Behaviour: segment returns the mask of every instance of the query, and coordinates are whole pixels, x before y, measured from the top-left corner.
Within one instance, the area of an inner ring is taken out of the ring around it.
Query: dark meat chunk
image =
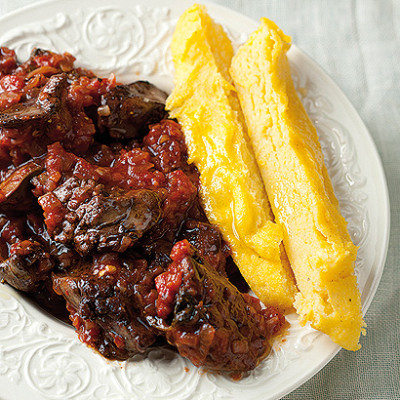
[[[146,261],[132,257],[127,254],[108,253],[94,257],[93,263],[84,265],[66,275],[53,275],[53,285],[55,292],[65,298],[72,322],[76,329],[80,339],[109,359],[124,360],[138,353],[143,352],[156,341],[158,332],[147,324],[145,317],[146,313],[155,314],[155,301],[157,294],[154,285],[154,278],[163,271],[159,268],[149,268]]]
[[[122,252],[131,246],[141,237],[156,224],[161,214],[161,200],[157,193],[146,189],[126,191],[106,191],[103,185],[97,185],[92,181],[80,181],[76,178],[72,177],[55,190],[40,197],[38,201],[43,209],[49,234],[58,242],[65,244],[73,243],[74,247],[82,256],[94,250],[101,251],[113,251]]]
[[[44,310],[54,317],[62,321],[67,324],[72,324],[69,318],[69,314],[66,308],[66,303],[63,297],[55,293],[52,287],[52,283],[51,279],[46,279],[43,283],[38,289],[33,292],[26,293],[27,298],[31,300],[43,310]]]
[[[171,254],[172,262],[167,271],[156,278],[156,286],[158,291],[157,314],[163,321],[164,326],[156,319],[148,318],[149,322],[165,331],[168,342],[176,347],[180,354],[188,358],[197,366],[204,366],[212,370],[227,371],[246,371],[254,369],[263,358],[268,354],[272,337],[280,331],[285,321],[284,317],[274,308],[262,309],[258,300],[246,294],[242,294],[225,278],[219,275],[197,255],[194,248],[184,240],[175,244]]]
[[[160,199],[156,193],[145,189],[136,191],[130,191],[122,195],[114,196],[105,196],[101,194],[94,196],[87,202],[79,206],[76,210],[76,215],[80,219],[74,233],[74,241],[76,249],[81,253],[87,253],[95,247],[99,250],[112,250],[120,252],[124,251],[130,246],[147,231],[151,229],[157,222],[161,214],[161,203]]]
[[[169,241],[174,241],[178,231],[194,205],[198,206],[198,195],[197,184],[183,170],[177,169],[165,174],[155,169],[149,152],[144,149],[135,147],[129,150],[122,149],[116,152],[109,150],[106,157],[108,166],[100,166],[96,155],[88,161],[64,150],[60,143],[55,143],[48,147],[48,154],[45,161],[45,172],[33,180],[35,186],[34,195],[40,198],[39,202],[45,212],[46,222],[49,233],[54,239],[63,243],[71,242],[71,235],[78,223],[77,208],[79,204],[88,203],[93,195],[102,194],[106,197],[120,197],[135,190],[145,189],[153,192],[153,196],[146,196],[160,199],[160,213],[155,215],[154,221],[147,231],[153,231],[152,239],[158,239],[164,236]],[[107,146],[103,146],[100,156],[106,152]],[[98,203],[94,201],[89,204],[97,207]],[[100,205],[105,204],[105,199],[101,198]],[[121,251],[114,248],[109,248],[106,250]],[[87,210],[85,205],[80,210]]]
[[[50,256],[45,250],[42,244],[34,241],[24,240],[13,244],[10,249],[10,257],[3,261],[0,265],[0,280],[5,281],[17,289],[26,292],[32,292],[36,290],[41,282],[47,279],[53,266]]]
[[[27,101],[13,105],[0,113],[0,126],[7,128],[14,128],[22,125],[26,123],[41,121],[47,117],[47,113],[46,110],[42,109],[35,99],[29,99]]]
[[[47,134],[51,137],[52,136],[60,137],[60,133],[64,134],[71,130],[73,124],[71,115],[67,106],[67,92],[68,88],[67,75],[64,73],[51,76],[45,85],[38,94],[37,102],[41,109],[46,111],[47,116],[48,130]]]
[[[112,91],[102,96],[101,105],[98,109],[98,125],[101,131],[106,132],[112,139],[131,139],[143,136],[143,132],[146,132],[148,125],[158,122],[167,115],[164,108],[167,94],[148,82],[143,81],[139,81],[128,85],[122,85],[116,86]]]
[[[164,270],[166,270],[171,262],[170,255],[173,245],[170,241],[163,239],[157,239],[153,240],[148,237],[145,237],[139,251],[143,256],[147,260],[151,266],[160,266]]]
[[[29,99],[24,102],[13,105],[0,113],[0,126],[7,128],[15,128],[27,124],[31,124],[37,122],[48,123],[52,123],[65,131],[71,129],[71,119],[68,112],[66,112],[65,107],[67,84],[67,76],[65,73],[51,76],[47,82],[40,91],[37,99]]]
[[[185,222],[184,227],[179,236],[187,239],[191,245],[197,249],[199,255],[203,259],[221,275],[226,276],[225,265],[230,252],[229,246],[223,241],[221,233],[216,227],[208,223],[198,221],[193,219],[190,219]]]
[[[131,96],[137,96],[142,98],[144,102],[159,104],[164,104],[168,96],[165,92],[161,90],[154,85],[147,81],[137,81],[128,85]],[[163,118],[159,118],[158,121],[162,119]]]
[[[0,183],[0,209],[5,210],[9,209],[14,210],[23,210],[30,207],[32,203],[35,199],[29,189],[31,178],[39,174],[43,171],[43,167],[37,162],[33,161],[29,161],[19,167],[10,174],[4,181]]]
[[[72,262],[76,262],[77,254],[61,245],[56,243],[51,240],[47,233],[40,208],[36,208],[35,213],[9,212],[0,215],[0,278],[16,288],[30,293],[45,289],[46,283],[50,278],[50,273],[55,267],[56,269],[70,266]]]
[[[23,90],[29,92],[23,94],[20,101],[0,112],[0,129],[3,139],[0,144],[0,159],[2,152],[14,165],[18,165],[33,157],[38,157],[45,154],[47,145],[59,139],[74,147],[76,143],[70,143],[75,134],[72,130],[73,126],[73,119],[67,103],[67,92],[68,88],[67,75],[63,74],[54,75],[49,78],[37,79],[43,83],[33,83],[38,85],[43,84],[42,88],[34,87],[28,90],[29,82]]]

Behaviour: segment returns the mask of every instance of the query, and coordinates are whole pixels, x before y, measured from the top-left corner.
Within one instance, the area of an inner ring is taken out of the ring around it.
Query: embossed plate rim
[[[388,243],[389,215],[387,188],[382,166],[377,151],[369,134],[354,108],[336,85],[319,66],[293,45],[289,55],[291,61],[295,60],[308,69],[314,69],[316,76],[325,81],[326,87],[337,100],[343,104],[344,112],[350,117],[355,119],[355,133],[351,132],[351,138],[355,134],[363,139],[367,154],[372,156],[376,174],[375,179],[381,187],[381,196],[384,200],[384,207],[378,210],[382,216],[380,230],[382,234],[374,261],[375,269],[371,267],[367,281],[372,276],[372,281],[363,300],[363,308],[364,314],[371,302],[377,288],[382,272]],[[99,376],[102,368],[117,369],[105,363],[88,349],[73,339],[72,330],[44,315],[11,289],[7,288],[0,288],[0,304],[3,296],[11,295],[13,299],[29,317],[28,324],[38,336],[49,334],[46,330],[51,328],[51,334],[60,339],[70,349],[93,361],[98,362]],[[311,365],[305,364],[301,376],[298,371],[294,380],[282,379],[273,385],[269,398],[278,398],[288,393],[303,383],[329,362],[340,349],[327,338],[322,335],[315,336],[311,329],[304,337],[310,341],[309,357],[317,345],[323,353],[323,357],[314,357],[316,362]],[[241,398],[244,393],[249,398],[258,398],[261,392],[257,386],[251,386],[251,381],[231,382],[226,385],[218,377],[208,374],[201,376],[190,367],[190,381],[194,380],[202,392],[195,399],[211,399],[226,398],[229,394],[231,398]],[[66,2],[50,0],[32,5],[9,14],[1,18],[0,34],[3,35],[5,29],[12,28],[24,21],[18,29],[23,29],[28,22],[38,18],[43,20],[67,8],[83,7],[78,0]],[[257,27],[258,23],[234,11],[212,3],[205,2],[212,16],[234,30],[237,26],[249,32]],[[104,0],[90,0],[84,3],[85,8],[113,8],[128,9],[135,4],[158,7],[165,7],[165,2],[160,0],[139,1],[119,0],[112,5]],[[26,392],[26,384],[25,389],[18,398],[33,400],[37,398],[62,398],[62,392],[55,392],[51,396],[46,392],[37,392],[31,384]],[[130,391],[115,393],[104,387],[110,400],[140,398],[141,393]],[[176,0],[168,3],[167,7],[175,12],[174,18],[193,2]],[[20,387],[13,384],[2,395],[11,396],[1,400],[7,400],[15,397]],[[138,364],[128,362],[123,370],[127,379]],[[81,391],[78,399],[91,399],[98,398],[94,389],[91,394]],[[265,395],[264,376],[259,376],[264,370],[260,368],[254,372],[255,379],[263,382],[262,391]],[[21,355],[30,359],[23,371],[28,376],[28,369],[34,356],[27,351]],[[178,392],[179,398],[192,398],[193,392],[185,394]],[[268,385],[276,380],[273,364],[271,368],[272,373]],[[289,359],[289,365],[282,365],[287,373],[292,366]],[[325,120],[321,117],[322,123],[329,122],[329,118]],[[91,388],[92,382],[83,389]],[[151,398],[158,398],[157,392]],[[73,15],[73,10],[69,10],[69,15]],[[141,366],[145,366],[147,361],[143,361]],[[0,372],[0,382],[4,382]],[[0,354],[3,349],[0,341]],[[71,397],[66,393],[64,398]],[[317,119],[321,115],[316,112]],[[53,338],[48,336],[50,343]],[[0,328],[2,322],[0,313]],[[23,346],[23,341],[17,345]],[[56,342],[51,345],[57,346]],[[309,70],[306,75],[310,75]]]

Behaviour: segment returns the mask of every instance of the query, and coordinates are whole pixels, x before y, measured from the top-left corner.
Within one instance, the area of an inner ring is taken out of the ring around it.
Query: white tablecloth
[[[288,34],[292,36],[294,43],[317,61],[343,90],[358,111],[371,133],[382,159],[388,182],[391,204],[391,235],[389,251],[383,276],[376,296],[366,316],[368,334],[362,341],[363,348],[356,353],[341,351],[323,370],[301,387],[284,399],[337,399],[350,400],[354,399],[389,400],[400,399],[400,255],[399,247],[400,231],[400,164],[399,160],[400,142],[400,0],[214,0],[219,4],[229,7],[255,19],[265,16],[273,20]],[[38,0],[1,0],[0,5],[0,16],[21,7]]]

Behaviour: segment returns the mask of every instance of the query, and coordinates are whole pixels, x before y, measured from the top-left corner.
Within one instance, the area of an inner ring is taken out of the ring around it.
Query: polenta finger
[[[239,103],[229,73],[229,67],[233,53],[232,45],[221,26],[213,22],[202,6],[194,5],[181,16],[177,24],[172,40],[171,48],[175,70],[175,87],[166,104],[172,118],[177,118],[185,134],[189,155],[189,161],[195,163],[200,173],[201,195],[205,210],[210,222],[218,226],[231,248],[233,258],[250,287],[265,304],[274,305],[284,310],[292,308],[294,296],[297,291],[291,270],[286,260],[281,243],[283,232],[281,226],[273,222],[273,217],[268,200],[253,153],[249,144]]]
[[[357,248],[353,244],[347,230],[347,224],[341,214],[324,161],[316,130],[307,115],[295,90],[286,53],[290,46],[290,39],[271,21],[263,19],[260,27],[239,50],[233,59],[230,71],[236,87],[257,161],[275,217],[284,229],[284,243],[300,292],[296,297],[295,306],[302,322],[310,321],[313,327],[328,334],[334,342],[347,349],[354,350],[359,348],[358,340],[363,326],[360,296],[354,271]]]

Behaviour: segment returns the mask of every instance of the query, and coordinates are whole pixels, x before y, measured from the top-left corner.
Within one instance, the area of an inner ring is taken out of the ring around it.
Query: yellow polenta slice
[[[284,310],[293,307],[294,296],[297,291],[291,270],[286,260],[286,255],[281,253],[283,233],[282,227],[272,222],[273,217],[259,171],[245,132],[240,106],[229,73],[229,67],[233,52],[231,43],[221,26],[212,21],[202,6],[194,5],[180,17],[173,35],[171,47],[175,71],[175,87],[167,102],[167,108],[170,112],[170,116],[178,120],[184,130],[189,156],[189,162],[194,162],[200,172],[201,196],[207,216],[211,222],[219,227],[225,239],[230,245],[233,257],[245,279],[256,294],[265,304],[275,305]]]
[[[290,46],[290,41],[273,22],[263,18],[261,26],[238,51],[232,62],[230,72],[235,84],[246,121],[249,135],[276,220],[284,227],[284,243],[300,292],[296,297],[295,306],[302,322],[310,321],[313,327],[328,334],[334,342],[347,349],[354,350],[359,348],[358,341],[363,325],[360,297],[354,270],[357,249],[353,244],[347,230],[347,224],[341,214],[324,161],[316,130],[307,115],[295,90],[286,53]]]

